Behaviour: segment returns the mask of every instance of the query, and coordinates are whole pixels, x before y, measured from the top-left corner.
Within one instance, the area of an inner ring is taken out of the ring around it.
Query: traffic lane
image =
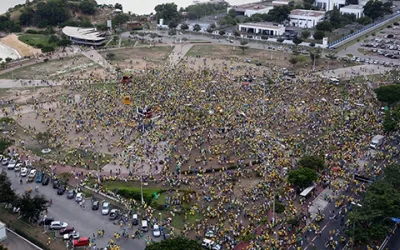
[[[47,186],[43,186],[34,182],[32,183],[26,183],[26,178],[23,178],[23,185],[19,183],[20,178],[15,176],[14,171],[7,171],[9,177],[13,187],[17,193],[23,194],[29,187],[35,189],[36,185],[39,189],[39,193],[44,195],[48,199],[52,199],[53,205],[48,208],[48,216],[52,217],[56,220],[64,221],[75,228],[83,237],[92,237],[95,232],[97,235],[97,230],[101,229],[105,230],[105,236],[101,238],[96,239],[95,242],[98,246],[106,246],[110,238],[112,238],[114,232],[121,233],[122,229],[118,225],[114,225],[108,218],[108,216],[103,216],[100,211],[91,211],[90,201],[85,201],[86,209],[82,209],[76,201],[67,199],[66,195],[57,195],[56,189],[53,189],[51,183]],[[145,249],[145,243],[143,239],[134,239],[136,240],[122,241],[118,242],[122,249],[130,249],[134,246],[134,249]],[[130,234],[133,231],[127,230]],[[149,231],[146,236],[151,234]]]

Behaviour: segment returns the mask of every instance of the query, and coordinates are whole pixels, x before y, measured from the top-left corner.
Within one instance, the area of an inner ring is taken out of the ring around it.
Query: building
[[[346,0],[315,0],[315,6],[316,6],[320,9],[322,9],[326,11],[330,11],[334,9],[335,5],[338,8],[340,8],[346,4]]]
[[[230,9],[234,9],[238,15],[243,15],[249,17],[250,17],[255,14],[265,14],[269,12],[269,11],[273,9],[273,6],[269,4],[265,4],[265,3],[260,2],[258,3],[252,3],[235,6],[232,6],[227,8],[227,12],[229,12]]]
[[[63,34],[67,36],[70,41],[74,44],[88,45],[93,46],[98,46],[103,45],[106,41],[106,33],[104,32],[99,32],[94,28],[83,28],[77,27],[65,26],[62,30]]]
[[[323,21],[325,16],[325,12],[323,11],[306,10],[300,9],[294,9],[296,10],[292,10],[289,16],[290,20],[290,25],[292,26],[304,28],[314,28],[318,23]]]
[[[6,230],[6,225],[4,223],[0,222],[0,242],[1,242],[7,239]]]
[[[132,30],[139,30],[143,28],[142,25],[142,23],[138,21],[128,21],[126,24],[126,28]]]
[[[289,2],[291,1],[287,0],[274,0],[273,2],[272,0],[272,5],[275,6],[289,5]]]
[[[271,23],[261,22],[259,23],[251,23],[239,24],[239,31],[254,34],[260,35],[275,36],[282,36],[285,32],[285,27],[282,25],[273,24]]]
[[[353,14],[355,15],[357,19],[362,17],[364,16],[363,9],[364,11],[364,7],[361,5],[348,5],[343,7],[339,10],[341,14]]]

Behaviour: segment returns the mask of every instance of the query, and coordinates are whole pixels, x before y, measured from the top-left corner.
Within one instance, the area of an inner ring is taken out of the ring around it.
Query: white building
[[[296,9],[292,11],[291,12],[289,16],[290,20],[290,25],[292,26],[304,28],[314,28],[318,23],[323,21],[325,16],[325,12],[323,11],[306,10],[300,9]]]
[[[346,4],[346,0],[316,0],[315,2],[315,6],[316,6],[320,9],[322,9],[326,11],[330,11],[334,9],[334,5],[335,6],[338,8],[340,8]]]
[[[361,5],[350,5],[343,7],[339,10],[341,14],[353,14],[355,15],[357,19],[362,17],[364,16],[363,9],[364,7]]]
[[[83,28],[77,27],[65,26],[62,30],[63,34],[67,36],[70,41],[74,44],[80,44],[94,46],[98,46],[104,44],[106,41],[106,33],[104,32],[99,32],[94,28]]]
[[[259,2],[261,3],[252,3],[235,6],[232,6],[227,8],[227,12],[229,12],[230,9],[235,9],[238,15],[243,15],[249,17],[255,14],[265,14],[269,12],[269,11],[273,9],[273,6],[266,4]]]
[[[0,222],[0,242],[6,239],[7,239],[6,230],[6,225],[4,223]]]
[[[251,23],[239,24],[239,31],[260,35],[275,36],[282,36],[285,32],[285,27],[282,25],[273,24],[271,23],[262,22],[258,23]]]
[[[273,2],[272,0],[272,5],[276,6],[289,5],[289,2],[291,1],[287,0],[274,0]]]

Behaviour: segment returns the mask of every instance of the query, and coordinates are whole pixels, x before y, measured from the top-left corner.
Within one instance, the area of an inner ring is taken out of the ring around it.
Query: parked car
[[[83,194],[81,193],[77,193],[75,197],[75,201],[77,202],[81,202],[83,199]]]
[[[58,189],[61,184],[58,180],[54,180],[53,185],[53,189]]]
[[[136,213],[135,212],[132,216],[132,224],[134,225],[138,225],[138,214]]]
[[[36,175],[36,171],[37,172],[35,169],[31,169],[33,170],[30,170],[28,177],[28,182],[33,182]]]
[[[116,219],[120,218],[121,214],[120,216],[120,211],[117,209],[112,209],[110,212],[109,219],[112,220],[118,220]]]
[[[75,194],[73,190],[69,190],[67,193],[67,198],[69,199],[73,199],[75,195]]]
[[[42,184],[44,186],[45,186],[49,184],[50,178],[50,177],[46,175],[43,177]]]
[[[92,210],[98,210],[99,208],[99,201],[97,200],[92,200]]]
[[[50,225],[54,220],[54,218],[48,217],[47,218],[43,218],[39,223],[40,226],[45,225]]]
[[[60,230],[60,235],[68,234],[74,232],[75,228],[74,230],[74,227],[70,226],[67,227]]]
[[[21,177],[26,177],[28,172],[28,171],[26,167],[22,167],[20,173]]]
[[[153,227],[153,235],[154,237],[158,237],[162,234],[161,233],[159,225],[155,224]]]
[[[63,195],[65,191],[65,188],[61,186],[59,186],[57,190],[57,194],[59,195]]]
[[[102,205],[102,215],[108,215],[110,211],[110,203],[106,202],[105,201]]]
[[[88,246],[90,242],[88,238],[80,238],[73,241],[73,246],[76,247]]]
[[[36,175],[35,183],[36,182],[37,183],[41,183],[43,178],[43,173],[42,172],[38,172]]]
[[[53,221],[52,223],[51,221],[50,228],[52,230],[60,230],[64,228],[68,227],[68,224],[64,222],[58,221]]]
[[[63,237],[64,240],[68,240],[79,239],[80,237],[80,236],[79,232],[73,231],[73,232],[68,234],[64,234]]]
[[[17,162],[15,161],[17,160],[10,160],[7,166],[8,171],[9,170],[13,170],[15,167]]]
[[[8,164],[10,160],[10,159],[6,157],[2,159],[2,165],[4,166],[8,165]]]
[[[19,172],[21,170],[22,164],[21,163],[17,163],[14,168],[15,173],[16,172]]]

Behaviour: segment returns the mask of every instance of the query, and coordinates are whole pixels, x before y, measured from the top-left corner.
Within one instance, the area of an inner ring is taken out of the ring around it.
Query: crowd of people
[[[185,59],[182,64],[173,68],[167,67],[153,67],[133,74],[131,82],[113,84],[100,87],[70,78],[62,96],[49,107],[37,100],[32,106],[36,114],[34,118],[51,134],[48,144],[51,148],[66,147],[96,152],[94,159],[88,159],[76,151],[70,159],[59,160],[58,164],[67,164],[92,169],[92,175],[100,175],[98,188],[104,180],[155,180],[156,185],[165,188],[178,187],[193,191],[188,194],[170,192],[165,199],[164,223],[167,228],[178,212],[183,210],[184,222],[183,235],[200,239],[210,230],[216,234],[211,238],[232,250],[243,238],[249,241],[248,249],[280,249],[301,245],[300,237],[305,232],[288,222],[294,218],[299,218],[300,225],[318,234],[320,228],[318,220],[312,220],[308,209],[309,201],[299,200],[296,188],[287,182],[287,172],[298,167],[297,159],[305,155],[324,155],[326,168],[320,172],[316,185],[328,182],[330,187],[337,195],[351,188],[355,191],[363,189],[362,184],[353,181],[353,173],[362,172],[380,173],[381,167],[360,169],[357,159],[369,158],[376,167],[379,160],[393,161],[382,154],[368,155],[366,150],[372,136],[382,133],[380,107],[367,85],[351,80],[339,86],[330,85],[327,80],[307,72],[298,72],[296,79],[287,79],[279,67],[261,72],[256,67],[246,66],[235,67],[224,63],[222,71],[216,70],[213,62],[204,61],[204,66],[199,70],[190,69],[190,59]],[[146,205],[144,214],[153,219],[157,216],[156,209]],[[274,202],[281,204],[285,211],[276,214],[271,212]],[[37,134],[37,129],[33,121],[27,129]],[[89,162],[95,160],[99,168],[89,168]],[[398,152],[398,148],[387,145],[385,149]],[[130,105],[123,104],[124,97],[129,97]],[[113,155],[111,159],[104,155]]]

